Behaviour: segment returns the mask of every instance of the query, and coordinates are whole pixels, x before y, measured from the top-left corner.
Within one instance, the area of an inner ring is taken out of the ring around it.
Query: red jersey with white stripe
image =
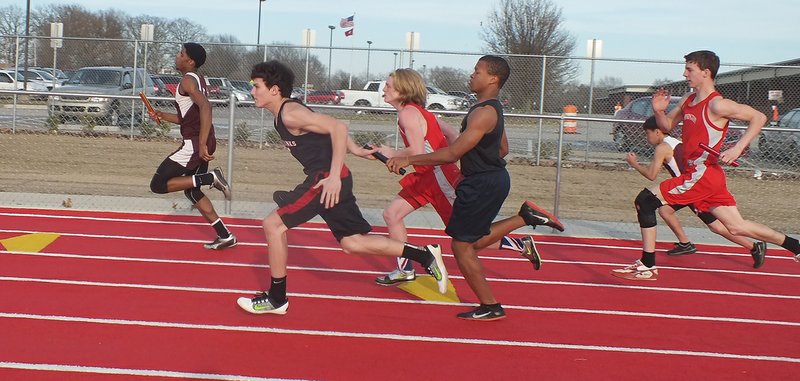
[[[452,210],[452,205],[456,197],[455,188],[461,178],[461,171],[454,162],[441,165],[430,166],[418,165],[414,166],[415,171],[408,174],[400,180],[401,190],[398,195],[405,200],[416,209],[428,204],[431,204],[440,216],[445,224],[449,221]],[[424,139],[424,153],[429,153],[441,148],[449,146],[442,132],[436,116],[421,106],[411,102],[406,105],[414,107],[421,113],[426,122],[426,133]],[[410,146],[404,129],[401,125],[399,130],[406,147]]]
[[[724,171],[715,157],[699,147],[700,143],[704,143],[719,151],[728,128],[728,122],[723,126],[717,126],[709,119],[708,108],[711,100],[722,95],[714,91],[709,96],[695,104],[696,94],[691,94],[682,106],[683,116],[682,142],[684,155],[683,162],[684,171],[681,175],[664,181],[660,185],[661,193],[667,203],[684,205],[693,204],[701,211],[708,211],[715,206],[731,206],[736,205],[735,198],[728,192]]]

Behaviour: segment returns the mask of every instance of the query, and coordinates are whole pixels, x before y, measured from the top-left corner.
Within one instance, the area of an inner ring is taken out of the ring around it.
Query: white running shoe
[[[426,269],[427,272],[436,279],[438,285],[438,289],[441,294],[446,294],[448,286],[448,274],[443,261],[440,245],[427,245],[426,250],[433,255],[435,260]]]
[[[270,300],[266,292],[262,292],[251,298],[241,297],[237,300],[237,304],[244,310],[253,314],[276,314],[283,315],[287,313],[288,307],[288,298],[281,306],[274,306]]]
[[[635,262],[635,263],[622,269],[615,269],[611,271],[611,274],[622,279],[633,280],[651,280],[653,281],[658,279],[658,270],[655,266],[651,267],[644,266],[640,259]]]

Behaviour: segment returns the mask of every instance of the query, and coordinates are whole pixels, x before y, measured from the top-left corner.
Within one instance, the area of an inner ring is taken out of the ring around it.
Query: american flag
[[[352,15],[346,18],[342,18],[340,21],[340,27],[343,28],[352,28],[354,25],[354,15]]]

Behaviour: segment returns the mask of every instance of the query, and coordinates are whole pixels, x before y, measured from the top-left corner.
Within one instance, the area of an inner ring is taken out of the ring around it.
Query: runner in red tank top
[[[412,69],[398,69],[389,75],[383,90],[384,100],[397,109],[399,130],[406,148],[396,150],[383,145],[379,151],[389,158],[429,153],[448,146],[448,141],[455,141],[458,135],[453,128],[439,121],[437,117],[422,106],[426,103],[427,91],[422,76]],[[414,171],[404,176],[400,181],[402,189],[395,198],[383,212],[390,238],[402,241],[407,240],[407,234],[403,219],[414,211],[426,205],[430,204],[439,215],[443,223],[447,225],[453,210],[453,203],[456,197],[456,187],[461,178],[460,170],[454,162],[437,165],[414,165]],[[492,248],[497,248],[513,250],[533,262],[534,268],[538,270],[541,262],[531,236],[521,239],[504,235],[501,240],[492,244]],[[383,285],[391,285],[414,280],[416,276],[411,262],[401,256],[397,260],[398,268],[387,275],[376,278],[376,283]]]
[[[678,243],[671,249],[667,251],[668,255],[680,255],[691,254],[697,251],[695,246],[689,239],[682,227],[676,215],[676,211],[688,206],[706,225],[711,231],[725,238],[746,248],[754,259],[754,267],[759,267],[763,262],[766,249],[766,243],[762,241],[755,242],[743,236],[736,236],[731,234],[720,221],[709,212],[700,212],[691,204],[668,204],[658,209],[659,214],[678,239]],[[685,171],[683,149],[683,143],[679,140],[662,132],[658,127],[655,117],[650,117],[642,124],[648,143],[655,147],[653,160],[646,166],[639,164],[635,153],[631,152],[627,154],[626,161],[641,174],[649,180],[655,180],[662,166],[667,169],[672,177],[680,177]]]
[[[669,98],[668,91],[661,89],[653,95],[652,105],[659,128],[667,133],[680,122],[685,123],[682,132],[686,169],[684,175],[663,181],[659,187],[644,190],[636,197],[635,204],[642,233],[643,251],[641,259],[623,269],[613,270],[611,274],[625,279],[640,280],[655,280],[659,276],[655,264],[656,223],[655,212],[665,203],[694,204],[699,211],[710,212],[734,235],[743,236],[779,245],[794,253],[795,260],[800,261],[800,241],[761,224],[746,220],[740,215],[734,198],[727,189],[726,178],[719,162],[727,164],[736,160],[750,143],[760,132],[767,119],[765,115],[748,106],[724,98],[716,92],[714,80],[719,68],[719,58],[712,51],[696,51],[684,56],[686,61],[684,75],[690,88],[696,91],[684,96],[679,106],[666,114]],[[730,118],[747,122],[749,126],[740,140],[731,148],[722,152],[717,159],[698,147],[701,142],[719,150],[726,134]]]

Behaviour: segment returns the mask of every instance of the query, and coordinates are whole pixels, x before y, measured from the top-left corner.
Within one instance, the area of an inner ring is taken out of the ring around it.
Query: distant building
[[[800,58],[772,64],[748,67],[731,71],[718,73],[715,80],[718,91],[724,96],[737,102],[747,104],[768,115],[772,115],[772,106],[777,106],[780,114],[800,106]],[[619,101],[624,106],[632,100],[642,96],[651,95],[658,88],[651,85],[627,85],[609,89],[606,97],[594,100],[600,110],[607,110],[609,114],[613,113],[614,105]],[[683,80],[664,84],[660,86],[669,90],[671,94],[680,96],[689,91],[686,81]],[[770,100],[770,91],[773,96]]]

